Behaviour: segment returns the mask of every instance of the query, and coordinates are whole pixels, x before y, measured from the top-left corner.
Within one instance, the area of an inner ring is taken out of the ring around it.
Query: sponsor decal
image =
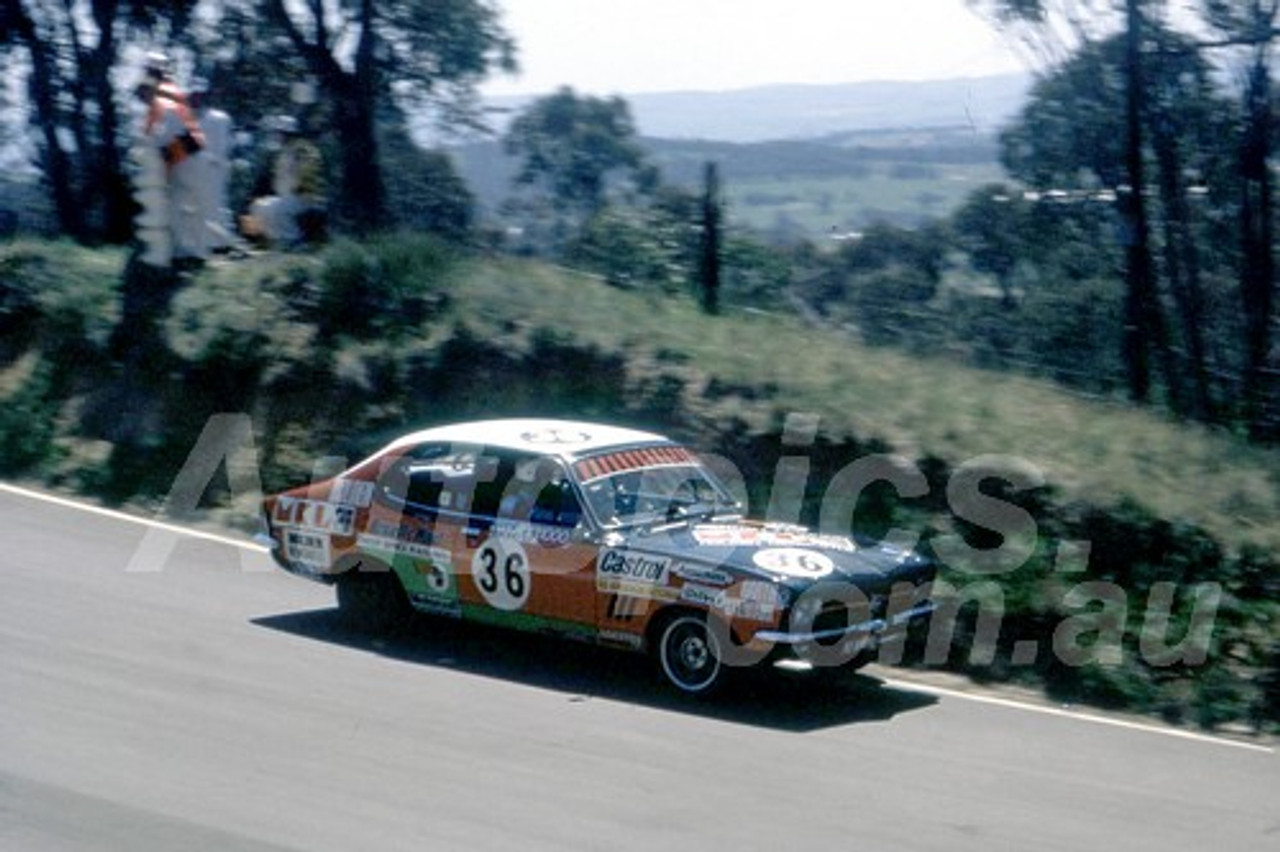
[[[777,588],[771,583],[763,581],[745,581],[734,588],[738,597],[730,597],[726,591],[721,604],[720,609],[732,618],[737,618],[750,621],[772,621],[777,611],[780,602]]]
[[[751,557],[757,566],[774,573],[792,577],[815,578],[825,576],[834,570],[834,563],[829,557],[816,551],[800,548],[771,548],[758,551]]]
[[[740,584],[736,589],[743,600],[755,602],[766,603],[772,606],[776,606],[779,600],[779,594],[777,586],[770,582],[757,580],[748,580]]]
[[[528,443],[542,445],[566,445],[586,443],[591,440],[591,435],[585,431],[574,429],[565,429],[550,428],[526,432],[521,434],[521,439]]]
[[[704,525],[693,529],[693,535],[698,544],[706,546],[743,547],[795,547],[852,552],[857,549],[855,544],[846,537],[815,533],[798,526],[774,525],[759,527],[752,526]]]
[[[435,595],[423,593],[415,593],[410,596],[411,602],[415,609],[430,614],[444,615],[457,618],[462,616],[461,603],[455,598],[440,597]]]
[[[424,545],[430,545],[436,540],[432,528],[408,524],[397,524],[388,522],[384,520],[378,520],[369,524],[367,532],[368,536],[375,539],[392,539]]]
[[[611,549],[601,553],[598,564],[598,577],[642,582],[657,585],[667,585],[671,566],[671,558],[654,556]]]
[[[325,501],[317,501],[288,498],[280,498],[276,504],[272,520],[277,526],[291,527],[342,536],[349,536],[353,533],[356,510],[353,506],[338,505]]]
[[[680,565],[674,569],[675,576],[688,581],[713,586],[726,586],[732,583],[734,577],[729,573],[723,570],[694,565]]]
[[[645,600],[674,601],[679,598],[680,591],[674,587],[658,585],[641,581],[636,581],[613,577],[608,577],[597,575],[597,591],[624,597],[636,598]]]
[[[685,584],[680,591],[680,599],[685,602],[705,607],[718,609],[724,606],[726,599],[725,591],[694,584]]]
[[[365,508],[371,505],[374,492],[374,483],[361,480],[339,479],[334,481],[330,499],[334,503],[354,506],[358,508]]]
[[[450,565],[452,556],[448,550],[422,543],[399,538],[368,534],[363,534],[358,537],[358,545],[361,549],[399,555],[440,565]]]
[[[670,558],[630,552],[623,550],[610,549],[602,552],[597,562],[596,581],[597,590],[615,595],[651,600],[675,601],[680,591],[668,585],[672,563]]]
[[[419,542],[385,536],[362,534],[357,541],[359,549],[375,554],[400,570],[410,569],[419,577],[420,585],[407,580],[413,604],[421,609],[426,609],[425,603],[440,601],[448,604],[456,598],[457,593],[453,583],[452,554],[446,549]]]
[[[492,532],[494,536],[526,544],[534,544],[546,547],[556,547],[569,544],[572,539],[572,529],[501,519],[493,525]]]
[[[636,634],[617,630],[601,629],[597,634],[598,640],[603,643],[619,645],[634,649],[639,649],[642,644],[642,637]]]
[[[299,529],[285,529],[284,534],[284,546],[286,559],[295,565],[313,571],[327,571],[331,566],[331,557],[330,540],[328,536],[311,531]]]
[[[647,597],[638,597],[616,594],[610,594],[608,598],[608,603],[606,609],[606,618],[611,621],[631,621],[642,617],[650,611],[652,600]]]

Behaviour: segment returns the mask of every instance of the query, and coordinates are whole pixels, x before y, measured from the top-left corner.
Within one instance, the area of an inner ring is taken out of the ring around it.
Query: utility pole
[[[702,302],[704,311],[710,314],[719,313],[721,220],[721,209],[718,171],[715,162],[706,162],[704,169],[704,187],[702,203],[699,268],[699,280],[702,292]]]

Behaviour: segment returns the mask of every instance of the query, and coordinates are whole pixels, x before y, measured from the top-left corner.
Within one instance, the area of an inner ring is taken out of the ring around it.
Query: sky
[[[488,95],[545,94],[565,84],[584,94],[604,95],[686,90],[729,90],[776,83],[841,83],[874,80],[924,80],[1027,71],[1014,43],[961,0],[498,0],[504,26],[517,42],[521,72],[518,76],[498,75],[481,89]]]

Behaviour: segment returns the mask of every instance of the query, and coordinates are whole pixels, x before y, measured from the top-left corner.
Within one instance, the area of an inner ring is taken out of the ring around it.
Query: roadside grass
[[[491,346],[527,351],[533,335],[549,331],[561,338],[625,358],[635,377],[662,370],[684,380],[683,404],[714,423],[737,419],[760,431],[776,428],[785,414],[795,411],[819,415],[824,436],[883,440],[911,460],[933,456],[956,464],[987,453],[1012,456],[1034,465],[1063,498],[1105,505],[1130,497],[1161,518],[1200,525],[1233,550],[1249,543],[1280,551],[1280,449],[1259,447],[1225,431],[1170,420],[1157,411],[1137,408],[1122,401],[1079,396],[1054,384],[1013,374],[979,370],[944,359],[863,345],[837,332],[810,328],[792,314],[728,309],[719,317],[706,317],[692,296],[612,287],[596,277],[540,263],[510,258],[478,258],[461,261],[431,286],[449,297],[434,316],[400,341],[406,351],[435,346],[454,324],[465,326]],[[125,258],[123,251],[85,249],[68,244],[21,240],[0,247],[0,270],[11,310],[35,310],[45,353],[57,355],[63,373],[82,357],[95,357],[118,318],[115,289]],[[219,317],[246,333],[271,336],[293,327],[281,324],[276,297],[235,296],[233,304],[216,304],[218,297],[248,289],[289,293],[322,273],[328,255],[296,256],[267,253],[206,270],[176,304],[171,331],[178,347],[203,346],[199,318]],[[36,369],[25,348],[11,352],[0,370],[0,397],[13,400]],[[288,356],[306,341],[262,340],[261,357]],[[68,346],[65,337],[80,335],[91,347]],[[732,390],[712,394],[712,385]]]
[[[1047,382],[1012,374],[981,370],[931,357],[866,346],[835,332],[810,328],[793,316],[729,311],[717,318],[706,318],[693,299],[619,290],[590,277],[537,264],[503,260],[472,265],[456,286],[455,309],[484,336],[498,339],[514,325],[548,329],[646,363],[676,364],[686,371],[736,387],[768,388],[767,403],[718,402],[760,429],[775,425],[780,412],[800,411],[820,415],[823,434],[882,439],[910,459],[933,455],[957,463],[985,454],[1012,456],[1036,466],[1062,497],[1106,505],[1128,496],[1165,519],[1199,524],[1233,549],[1250,542],[1272,550],[1280,549],[1280,449],[1255,446],[1223,430],[1172,421],[1157,411],[1141,409],[1118,400],[1081,396]],[[705,410],[715,414],[716,401],[704,400]]]

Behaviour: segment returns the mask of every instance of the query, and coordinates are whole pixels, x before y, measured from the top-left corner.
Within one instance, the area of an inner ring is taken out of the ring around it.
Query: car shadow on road
[[[799,673],[770,668],[737,672],[713,697],[694,698],[677,694],[661,682],[651,661],[643,656],[538,635],[424,616],[391,636],[378,636],[349,626],[336,608],[285,613],[251,620],[256,626],[380,655],[413,664],[437,667],[563,692],[567,701],[612,700],[782,731],[805,732],[858,723],[885,722],[900,714],[936,704],[936,697],[894,687],[877,678],[860,672],[826,671]]]

